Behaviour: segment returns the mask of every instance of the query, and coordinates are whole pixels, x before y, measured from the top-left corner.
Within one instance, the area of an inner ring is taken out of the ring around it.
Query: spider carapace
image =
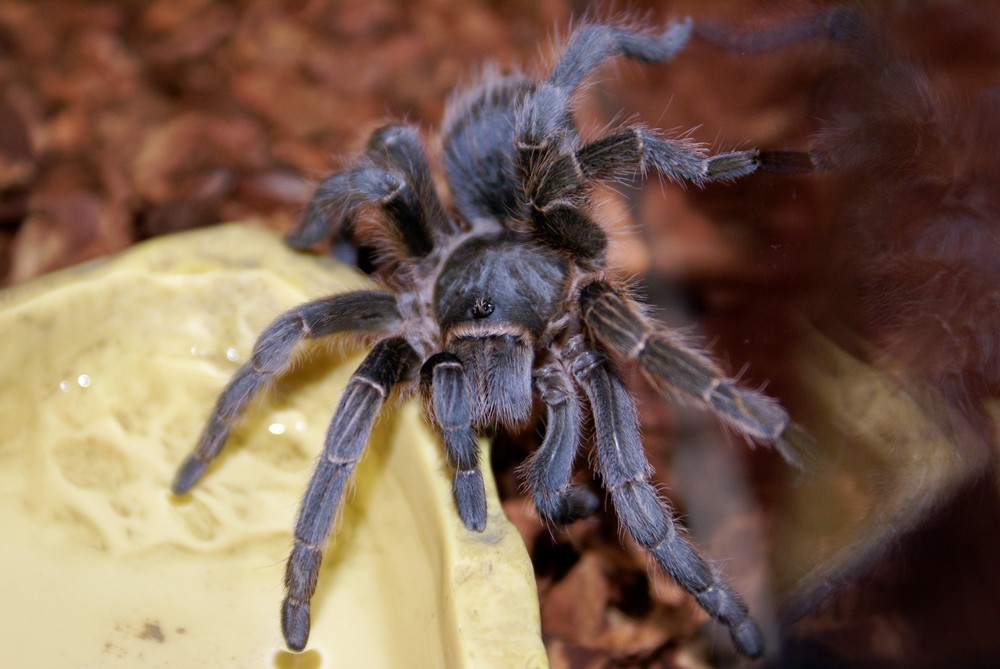
[[[373,345],[349,383],[337,408],[299,512],[285,578],[282,629],[289,648],[304,649],[310,628],[309,612],[323,551],[350,476],[362,453],[376,415],[391,395],[421,390],[427,417],[442,436],[458,512],[467,529],[482,532],[486,523],[486,502],[477,435],[526,422],[536,397],[545,406],[546,428],[542,445],[523,469],[541,518],[555,525],[571,522],[597,509],[597,496],[570,481],[586,409],[595,431],[598,473],[625,530],[713,617],[728,627],[737,650],[752,657],[763,653],[763,639],[742,598],[721,579],[718,568],[699,553],[649,479],[652,470],[643,450],[635,404],[616,369],[613,358],[633,360],[661,387],[707,407],[743,436],[772,443],[793,463],[807,438],[774,399],[741,387],[686,338],[653,322],[605,260],[607,236],[590,209],[593,185],[652,172],[674,182],[699,184],[742,177],[758,168],[758,153],[752,150],[710,155],[690,140],[669,138],[637,124],[626,124],[589,143],[581,140],[570,109],[577,87],[603,60],[618,55],[645,61],[667,60],[689,40],[692,22],[684,19],[655,34],[616,25],[586,23],[571,33],[561,58],[546,79],[487,73],[480,84],[451,99],[442,128],[443,163],[453,207],[447,210],[435,190],[428,159],[414,127],[390,124],[373,133],[363,157],[319,185],[301,225],[288,236],[294,247],[306,248],[347,224],[378,253],[377,262],[385,290],[355,292],[319,299],[282,314],[260,335],[251,356],[222,393],[198,445],[176,476],[174,492],[188,492],[220,451],[234,422],[244,413],[251,399],[287,367],[294,348],[305,339],[352,333]]]

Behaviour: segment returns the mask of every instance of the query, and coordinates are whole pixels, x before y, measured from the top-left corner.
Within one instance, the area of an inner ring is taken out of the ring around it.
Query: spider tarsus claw
[[[469,472],[461,472],[454,478],[453,491],[456,504],[460,516],[466,528],[472,531],[481,532],[485,530],[487,513],[485,487],[482,475],[477,469]]]
[[[750,658],[758,658],[763,655],[765,647],[764,638],[760,629],[754,621],[748,617],[738,624],[730,628],[731,637],[735,646],[741,653]]]
[[[192,457],[188,457],[184,462],[178,471],[172,484],[172,490],[174,494],[179,495],[186,494],[201,478],[209,464]]]
[[[281,622],[282,632],[288,648],[294,651],[302,651],[307,644],[310,628],[310,604],[289,597],[284,600],[281,613]]]
[[[761,152],[759,156],[759,171],[785,175],[813,173],[817,170],[816,161],[810,152],[790,150],[771,150]]]
[[[545,522],[555,526],[565,526],[594,514],[599,506],[599,500],[597,496],[584,486],[574,485],[559,493],[536,493],[534,498],[536,508],[540,516]]]
[[[813,472],[816,468],[816,459],[818,455],[818,444],[808,432],[796,423],[789,423],[781,435],[775,442],[775,447],[787,462],[803,472]]]
[[[564,520],[564,525],[593,515],[597,510],[599,506],[599,499],[594,493],[585,487],[581,486],[572,486],[569,491],[566,500],[566,506]]]

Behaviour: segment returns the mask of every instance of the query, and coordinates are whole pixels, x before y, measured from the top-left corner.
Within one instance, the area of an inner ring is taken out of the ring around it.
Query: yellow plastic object
[[[500,509],[491,477],[487,476],[489,516],[485,534],[466,532],[454,509],[441,450],[411,403],[387,409],[379,421],[322,568],[308,649],[298,656],[284,650],[278,620],[282,576],[294,514],[338,396],[361,357],[321,345],[260,404],[233,435],[220,461],[185,500],[168,491],[176,467],[194,444],[218,392],[249,352],[256,336],[279,312],[308,299],[365,285],[363,278],[331,261],[292,253],[270,232],[239,224],[153,240],[111,260],[69,270],[0,294],[0,372],[3,400],[0,404],[0,577],[4,617],[0,630],[5,666],[44,667],[542,667],[547,664],[540,636],[536,587],[523,543]]]

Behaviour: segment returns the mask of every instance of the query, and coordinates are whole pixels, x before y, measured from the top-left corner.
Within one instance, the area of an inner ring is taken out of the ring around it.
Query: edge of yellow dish
[[[491,476],[487,476],[489,515],[485,533],[467,532],[454,510],[443,453],[412,402],[386,408],[378,422],[322,566],[308,650],[297,655],[284,650],[278,623],[281,583],[294,515],[332,412],[361,352],[315,344],[299,357],[305,363],[279,382],[234,432],[222,457],[190,495],[178,498],[168,492],[175,469],[193,445],[219,391],[250,352],[255,337],[278,313],[312,298],[368,285],[357,273],[330,260],[292,252],[271,232],[240,223],[152,240],[114,258],[67,270],[0,294],[0,369],[4,398],[0,406],[0,558],[7,623],[0,627],[7,666],[60,667],[402,667],[547,667],[531,565],[518,534],[503,515]]]

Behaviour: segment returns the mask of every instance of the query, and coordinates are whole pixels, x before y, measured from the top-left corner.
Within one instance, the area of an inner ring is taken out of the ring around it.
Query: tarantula
[[[281,630],[290,649],[304,649],[310,628],[310,609],[323,551],[349,479],[363,451],[376,415],[393,392],[422,390],[427,416],[443,438],[458,513],[469,531],[483,531],[488,513],[476,435],[526,422],[536,395],[547,409],[544,443],[524,468],[540,517],[555,525],[567,524],[596,510],[597,496],[570,481],[584,421],[577,392],[585,394],[595,431],[599,473],[624,528],[712,616],[728,627],[737,650],[751,657],[763,653],[763,637],[741,596],[729,588],[678,526],[668,505],[649,480],[651,469],[643,450],[635,405],[611,358],[633,359],[666,388],[707,407],[744,436],[773,443],[792,461],[805,436],[773,398],[742,388],[681,335],[656,325],[605,263],[608,236],[588,212],[594,183],[626,179],[651,171],[681,184],[731,180],[755,172],[760,156],[754,149],[709,156],[692,141],[668,138],[638,125],[627,125],[591,142],[582,142],[569,106],[581,81],[609,56],[656,62],[671,58],[691,36],[691,22],[683,19],[655,35],[606,24],[585,24],[573,32],[558,63],[543,82],[518,74],[491,77],[450,101],[443,125],[443,163],[455,208],[447,210],[435,190],[429,163],[415,128],[392,124],[375,131],[362,158],[319,184],[301,225],[289,235],[290,244],[305,249],[365,212],[376,214],[375,230],[357,230],[378,251],[386,289],[340,294],[310,302],[279,316],[260,336],[249,359],[221,394],[195,451],[186,459],[173,484],[174,493],[184,494],[199,480],[254,396],[287,368],[294,349],[302,340],[354,332],[375,342],[348,384],[328,430],[324,447],[300,507],[285,577]]]

